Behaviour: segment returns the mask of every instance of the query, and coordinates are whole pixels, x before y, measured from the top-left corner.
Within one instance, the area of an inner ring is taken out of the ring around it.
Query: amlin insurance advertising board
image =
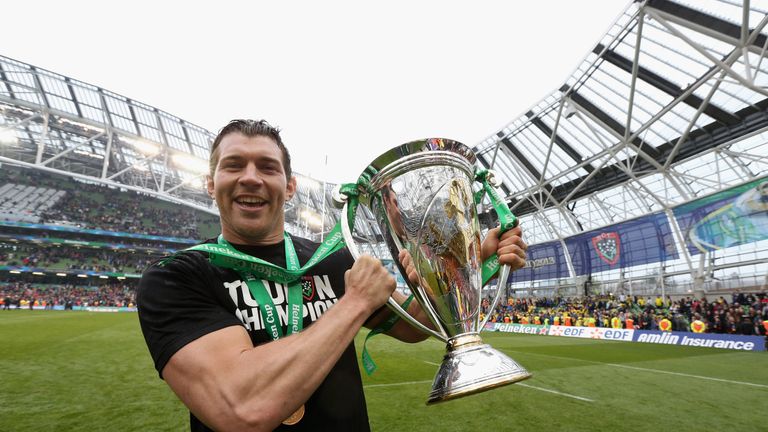
[[[766,338],[762,336],[679,332],[669,332],[588,327],[499,323],[487,323],[484,330],[513,333],[542,335],[560,337],[570,337],[601,340],[607,340],[701,347],[739,350],[746,351],[766,351]]]

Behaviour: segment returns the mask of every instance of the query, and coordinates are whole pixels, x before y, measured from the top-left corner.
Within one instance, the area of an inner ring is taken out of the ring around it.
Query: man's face
[[[227,135],[222,139],[217,150],[218,160],[213,177],[208,178],[208,191],[215,199],[219,208],[223,234],[225,239],[235,244],[273,244],[282,240],[284,225],[284,203],[295,194],[296,186],[295,178],[286,179],[282,158],[282,153],[274,140],[265,136],[249,137],[237,132]]]

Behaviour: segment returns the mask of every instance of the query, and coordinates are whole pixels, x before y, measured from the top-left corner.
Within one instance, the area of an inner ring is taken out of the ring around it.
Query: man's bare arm
[[[320,385],[371,313],[384,303],[395,288],[395,282],[378,261],[370,257],[362,257],[345,276],[346,294],[314,324],[298,334],[255,347],[243,327],[229,327],[206,335],[190,343],[174,354],[162,371],[164,379],[190,410],[208,426],[220,431],[253,431],[272,430],[304,403]]]

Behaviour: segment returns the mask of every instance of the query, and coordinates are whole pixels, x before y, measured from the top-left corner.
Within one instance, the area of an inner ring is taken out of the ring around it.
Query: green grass
[[[526,366],[535,376],[522,383],[432,406],[424,405],[437,364],[444,353],[443,344],[433,340],[410,346],[382,336],[370,340],[368,347],[380,369],[371,377],[363,376],[371,424],[373,431],[423,431],[528,430],[565,431],[758,430],[765,427],[765,401],[768,394],[768,353],[748,353],[725,350],[494,333],[483,333],[484,340]],[[5,432],[30,431],[188,431],[188,412],[155,373],[134,313],[49,312],[20,310],[0,312],[0,430]],[[358,349],[364,337],[362,333],[357,337]]]

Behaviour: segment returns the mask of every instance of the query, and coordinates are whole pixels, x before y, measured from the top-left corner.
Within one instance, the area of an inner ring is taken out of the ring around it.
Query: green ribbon
[[[488,180],[489,171],[484,169],[478,169],[475,173],[475,179],[481,183],[483,188],[474,194],[475,203],[478,204],[482,201],[484,195],[487,193],[492,206],[496,212],[500,223],[500,235],[518,225],[518,219],[511,211],[504,200],[500,197],[495,187],[490,184]],[[486,285],[498,271],[500,266],[498,260],[498,256],[495,252],[482,263],[482,284]]]
[[[273,301],[262,279],[257,278],[254,274],[242,270],[238,272],[245,281],[250,293],[260,306],[261,317],[264,324],[273,340],[283,337],[282,327],[279,323],[279,317]],[[296,280],[287,284],[288,324],[286,335],[298,333],[303,329],[303,309],[302,290],[300,285]],[[284,232],[284,239],[287,270],[294,271],[299,270],[299,261],[290,236]],[[232,245],[219,235],[218,244],[233,250]]]
[[[305,265],[299,268],[290,268],[286,269],[247,254],[240,252],[229,246],[221,244],[204,244],[196,245],[186,249],[202,251],[208,253],[209,261],[218,267],[227,268],[240,272],[250,273],[257,277],[279,283],[286,284],[296,281],[312,267],[346,245],[341,232],[341,225],[339,220],[315,252]],[[347,184],[341,186],[341,193],[348,195],[349,205],[348,218],[350,226],[354,226],[358,203],[358,186],[354,184]]]
[[[364,369],[369,376],[373,374],[378,368],[367,350],[367,343],[369,339],[379,334],[389,331],[396,323],[399,319],[398,315],[393,313],[385,322],[370,331],[366,337],[363,346],[361,358]],[[414,298],[414,296],[410,295],[401,306],[406,312],[410,304]]]
[[[300,332],[303,328],[302,291],[298,280],[312,267],[345,246],[341,228],[341,222],[339,220],[304,266],[299,267],[299,262],[290,236],[284,232],[287,268],[283,268],[248,254],[238,251],[220,235],[216,244],[199,244],[186,249],[207,252],[209,260],[213,265],[234,270],[244,279],[249,290],[260,306],[260,313],[269,333],[273,339],[279,339],[283,334],[275,306],[262,280],[266,280],[288,285],[288,324],[287,335]],[[339,192],[347,196],[349,202],[347,217],[350,226],[354,226],[359,200],[359,192],[368,190],[370,177],[360,176],[358,183],[341,185]],[[173,259],[172,255],[162,262],[162,266]]]

